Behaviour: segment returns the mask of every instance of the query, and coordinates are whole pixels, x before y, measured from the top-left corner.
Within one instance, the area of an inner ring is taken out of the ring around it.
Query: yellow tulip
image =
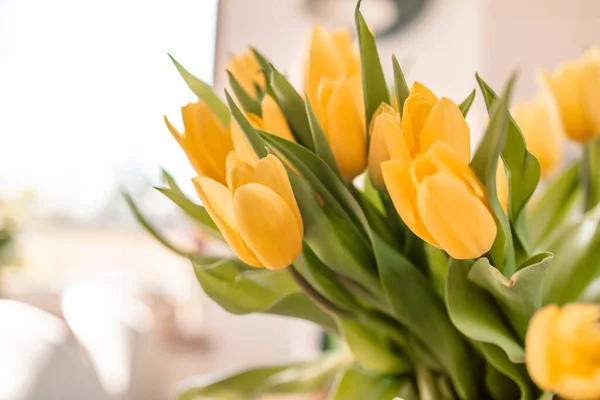
[[[243,53],[231,58],[227,66],[227,70],[229,70],[247,93],[253,97],[258,95],[255,85],[264,90],[265,86],[265,78],[260,65],[253,52],[249,49]]]
[[[600,306],[596,304],[579,304],[573,303],[560,307],[553,305],[548,305],[537,312],[531,319],[525,341],[526,363],[530,376],[537,385],[544,390],[553,392],[565,399],[591,400],[600,398]]]
[[[430,244],[445,251],[454,259],[469,259],[476,258],[490,250],[496,236],[496,223],[486,203],[486,190],[472,170],[450,146],[442,141],[437,141],[424,153],[411,160],[405,145],[395,151],[390,147],[391,160],[381,163],[382,174],[387,188],[397,211],[404,222],[419,237]],[[399,157],[394,155],[403,153],[406,155]]]
[[[320,82],[324,78],[335,81],[343,77],[357,75],[360,71],[360,60],[358,52],[353,47],[350,33],[344,29],[329,32],[317,24],[311,32],[307,45],[304,62],[304,89],[310,101],[313,106],[317,104],[317,99]]]
[[[371,121],[370,128],[371,135],[368,158],[368,169],[370,181],[376,189],[383,190],[385,186],[381,170],[381,163],[389,160],[390,156],[387,145],[385,132],[390,130],[399,129],[400,123],[398,111],[386,104],[384,102],[375,113]]]
[[[191,103],[181,108],[184,127],[183,135],[175,128],[165,115],[164,119],[168,129],[185,152],[193,167],[200,176],[206,176],[224,184],[226,178],[225,161],[229,153],[233,148],[232,139],[230,133],[222,124],[218,117],[212,112],[210,108],[202,99],[195,103]]]
[[[364,171],[367,164],[367,150],[364,103],[363,102],[361,77],[357,76],[341,78],[335,81],[326,78],[322,79],[319,85],[317,103],[317,115],[325,136],[331,148],[343,178],[348,183]]]
[[[207,211],[221,232],[224,238],[239,259],[254,267],[265,267],[269,269],[280,269],[289,266],[302,251],[303,223],[285,168],[276,156],[270,155],[258,161],[254,167],[245,162],[233,152],[227,158],[227,186],[207,177],[198,177],[193,180],[197,192]]]
[[[546,82],[557,102],[566,135],[573,140],[580,142],[586,142],[600,135],[600,49],[594,48],[586,53],[582,59],[569,61],[560,66],[552,75],[546,72],[542,73]]]
[[[265,131],[284,138],[291,141],[295,141],[292,133],[281,110],[273,99],[269,95],[265,95],[262,101],[262,118],[254,114],[248,113],[245,116],[254,128]],[[256,165],[258,158],[239,126],[234,120],[231,125],[231,136],[233,140],[233,147],[239,158],[252,165]]]

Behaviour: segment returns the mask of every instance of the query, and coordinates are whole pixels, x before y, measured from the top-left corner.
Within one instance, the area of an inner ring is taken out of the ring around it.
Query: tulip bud
[[[537,312],[531,319],[525,341],[526,363],[530,375],[534,382],[543,390],[554,392],[562,398],[571,399],[591,400],[600,398],[600,306],[596,304],[580,304],[572,303],[560,307],[556,305],[548,305]]]
[[[317,104],[318,89],[322,78],[326,78],[334,81],[346,76],[350,76],[357,75],[360,71],[360,59],[358,53],[353,47],[350,34],[347,30],[341,29],[333,32],[329,32],[317,24],[313,29],[309,38],[305,54],[304,67],[304,89],[312,105]]]
[[[556,105],[553,99],[548,96],[546,97],[539,97],[531,101],[519,104],[514,107],[512,114],[517,124],[520,128],[525,139],[527,148],[540,162],[542,176],[547,176],[558,168],[562,160],[561,145],[560,141],[562,132],[562,128]]]
[[[375,113],[371,121],[370,128],[370,142],[368,158],[368,168],[370,181],[375,188],[379,190],[384,190],[385,186],[381,172],[381,163],[390,159],[390,155],[388,149],[386,141],[386,131],[394,130],[398,131],[397,135],[401,135],[400,130],[400,121],[398,112],[388,105],[384,103],[378,109]]]
[[[181,108],[184,127],[183,135],[170,123],[165,115],[164,119],[167,127],[186,154],[196,172],[201,176],[205,176],[224,184],[226,178],[225,163],[228,154],[233,148],[231,135],[211,109],[202,99],[195,103],[191,103]]]
[[[347,77],[334,81],[325,78],[320,81],[317,100],[317,115],[325,136],[333,153],[343,178],[348,183],[364,171],[367,163],[367,148],[365,126],[365,114],[362,93],[362,84],[360,76]]]
[[[582,59],[569,61],[560,66],[553,75],[546,72],[542,73],[545,81],[556,100],[566,135],[574,141],[586,142],[600,135],[600,49],[595,48],[588,51]]]
[[[247,112],[246,117],[254,128],[268,132],[286,139],[295,142],[294,137],[281,110],[273,99],[269,95],[265,95],[262,101],[262,112],[263,118]],[[248,163],[254,165],[258,162],[258,158],[255,153],[238,124],[234,121],[231,125],[231,135],[233,142],[233,147],[238,157]]]
[[[206,209],[232,250],[242,261],[254,267],[265,267],[269,269],[281,269],[290,265],[300,253],[302,249],[303,223],[285,168],[277,157],[270,155],[258,161],[254,167],[241,159],[232,151],[227,159],[227,177],[228,187],[207,177],[197,177],[193,181],[199,196]]]
[[[486,190],[472,170],[450,146],[442,141],[437,141],[423,154],[419,154],[414,160],[399,158],[394,158],[381,164],[384,181],[397,211],[404,222],[417,236],[434,246],[444,250],[454,259],[469,259],[476,258],[489,251],[494,241],[497,231],[495,220],[488,207],[486,199]]]
[[[261,67],[253,52],[249,49],[243,53],[231,58],[227,66],[227,70],[229,70],[242,87],[250,96],[255,97],[258,95],[257,90],[255,85],[264,90],[265,86],[265,77],[261,69]]]

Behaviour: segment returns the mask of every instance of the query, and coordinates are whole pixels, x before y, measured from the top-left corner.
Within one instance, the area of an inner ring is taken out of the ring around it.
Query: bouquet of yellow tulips
[[[554,74],[544,74],[540,97],[508,111],[513,78],[498,96],[479,75],[475,77],[489,114],[489,123],[475,152],[470,149],[470,129],[465,119],[476,94],[475,90],[460,104],[435,94],[419,81],[409,87],[397,59],[393,57],[393,86],[386,81],[373,36],[361,14],[359,0],[356,10],[356,48],[347,30],[330,32],[315,26],[308,41],[303,88],[300,92],[256,48],[232,59],[228,69],[230,87],[223,100],[174,60],[178,71],[199,100],[182,108],[183,133],[165,118],[167,126],[199,175],[193,181],[202,205],[186,197],[171,176],[165,173],[167,187],[157,188],[216,239],[228,244],[232,256],[223,259],[179,250],[146,221],[129,196],[128,201],[141,222],[163,243],[191,260],[202,289],[226,310],[236,314],[259,312],[304,319],[313,322],[340,339],[341,345],[314,361],[258,368],[212,379],[206,377],[186,383],[180,399],[206,398],[236,400],[255,399],[266,393],[306,393],[324,389],[331,400],[471,400],[600,399],[600,289],[592,283],[600,274],[600,145],[594,141],[600,134],[600,54],[593,49],[581,60],[569,62]],[[562,132],[582,145],[584,156],[558,173]]]

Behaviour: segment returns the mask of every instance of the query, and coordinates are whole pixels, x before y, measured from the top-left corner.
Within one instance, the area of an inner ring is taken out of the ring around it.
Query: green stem
[[[594,208],[600,201],[600,140],[588,142],[584,147],[582,162],[581,179],[585,195],[584,206],[584,212]]]

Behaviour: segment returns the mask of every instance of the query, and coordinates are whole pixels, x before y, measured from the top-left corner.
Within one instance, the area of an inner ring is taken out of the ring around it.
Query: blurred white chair
[[[57,317],[26,304],[11,300],[0,300],[0,400],[63,400],[68,399],[107,400],[108,398],[103,392],[93,368],[79,346],[71,337],[65,324]]]
[[[156,365],[148,359],[148,343],[153,322],[152,312],[145,304],[125,290],[109,286],[97,281],[81,281],[67,288],[63,294],[62,305],[65,320],[80,343],[86,349],[90,356],[104,390],[110,395],[111,399],[126,400],[139,399],[150,400],[160,398],[160,382]]]

